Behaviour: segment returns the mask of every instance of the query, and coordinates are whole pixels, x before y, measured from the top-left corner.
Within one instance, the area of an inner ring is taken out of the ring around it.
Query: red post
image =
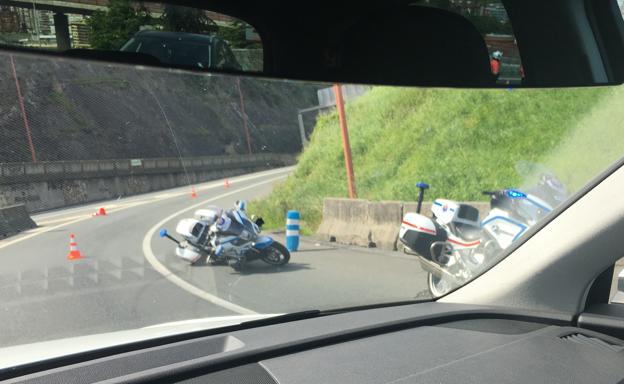
[[[13,55],[10,55],[10,59],[12,68],[12,72],[14,77],[17,94],[21,112],[27,137],[29,148],[31,153],[32,161],[37,162],[36,152],[34,146],[27,116],[24,104],[20,86],[16,71]]]
[[[247,122],[247,117],[245,111],[244,101],[243,96],[241,89],[240,82],[240,77],[237,77],[237,86],[240,98],[241,110],[244,128],[245,131],[248,150],[248,152],[250,155],[252,154],[251,143],[250,135]]]
[[[349,193],[349,198],[357,198],[351,153],[348,131],[345,114],[344,105],[342,94],[341,86],[337,84],[333,86],[339,118],[340,127],[341,131],[347,176]]]

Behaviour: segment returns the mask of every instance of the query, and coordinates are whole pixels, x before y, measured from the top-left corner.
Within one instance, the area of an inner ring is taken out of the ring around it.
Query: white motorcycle
[[[528,189],[526,193],[516,189],[507,189],[496,191],[484,191],[483,194],[490,196],[490,211],[486,218],[481,222],[483,233],[482,243],[488,254],[506,249],[531,227],[540,221],[557,206],[565,200],[567,193],[565,186],[550,172],[542,170],[537,183],[535,187]]]
[[[261,228],[263,222],[261,218],[253,220],[247,217],[245,210],[245,202],[239,201],[235,209],[226,210],[213,206],[195,211],[195,218],[189,218],[181,220],[176,227],[176,232],[183,237],[184,241],[179,241],[168,234],[166,229],[160,230],[160,236],[172,240],[177,244],[175,252],[177,256],[193,265],[200,264],[206,262],[210,264],[227,263],[240,272],[248,261],[259,259],[269,264],[279,266],[284,265],[290,261],[290,254],[286,247],[269,236],[260,236]]]
[[[422,266],[428,273],[428,284],[430,292],[436,297],[442,296],[455,287],[462,285],[485,270],[507,248],[532,226],[538,222],[567,197],[566,189],[555,176],[542,168],[536,186],[528,189],[526,193],[516,189],[507,189],[482,192],[490,197],[490,212],[484,220],[480,223],[478,210],[472,206],[442,199],[434,200],[432,207],[433,218],[420,215],[420,208],[427,185],[423,183],[416,185],[420,188],[418,213],[408,213],[404,216],[398,239],[406,246],[406,252],[418,256]]]
[[[470,205],[444,199],[436,199],[431,206],[432,217],[425,216],[420,213],[425,190],[430,187],[424,183],[418,183],[419,193],[417,213],[406,213],[400,226],[399,239],[405,247],[405,252],[419,256],[419,260],[424,270],[428,271],[428,285],[431,292],[436,297],[448,292],[452,286],[457,286],[471,277],[473,272],[483,261],[483,257],[474,252],[481,244],[482,231],[480,225],[478,209]]]

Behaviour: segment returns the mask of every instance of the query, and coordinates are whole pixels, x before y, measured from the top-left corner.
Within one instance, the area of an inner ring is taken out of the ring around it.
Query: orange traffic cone
[[[70,250],[67,256],[67,259],[70,260],[82,259],[83,257],[78,249],[74,234],[70,234],[70,245],[69,243]]]
[[[197,194],[195,189],[196,188],[192,187],[191,198],[197,198]]]
[[[104,207],[102,207],[93,215],[96,216],[106,216],[107,214],[107,213]]]
[[[224,183],[224,187],[227,188],[231,187],[230,186],[230,183],[228,179],[225,179]]]

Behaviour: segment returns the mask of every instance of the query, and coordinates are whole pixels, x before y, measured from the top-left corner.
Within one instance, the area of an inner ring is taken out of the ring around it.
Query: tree
[[[193,33],[205,34],[206,33],[215,33],[219,29],[216,23],[206,15],[205,11],[201,9],[166,4],[160,20],[163,26],[164,30],[169,31]]]
[[[108,11],[97,11],[86,21],[90,29],[89,40],[91,47],[95,49],[112,50],[119,50],[142,26],[150,23],[151,18],[149,12],[144,7],[134,8],[130,0],[110,0]]]
[[[247,40],[246,32],[248,25],[242,21],[237,19],[230,23],[226,26],[221,26],[218,33],[220,37],[227,41],[229,46],[232,48],[238,48],[247,49],[262,48],[261,44],[257,42]]]

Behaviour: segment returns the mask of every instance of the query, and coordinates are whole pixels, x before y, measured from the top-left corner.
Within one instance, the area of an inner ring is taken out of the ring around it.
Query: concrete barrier
[[[368,226],[366,222],[368,201],[355,199],[354,200],[335,198],[328,198],[324,200],[323,213],[323,220],[316,234],[328,241],[335,241],[343,244],[368,246]]]
[[[25,230],[35,228],[36,224],[31,218],[26,209],[25,205],[16,205],[4,207],[0,207],[0,238],[11,236]]]
[[[416,212],[417,203],[392,201],[373,202],[357,199],[325,198],[323,209],[323,219],[316,233],[317,237],[323,240],[344,244],[378,248],[388,250],[396,250],[400,225],[403,217],[407,212]],[[482,202],[471,202],[479,211],[482,220],[489,211],[489,204]],[[431,202],[424,202],[420,213],[426,216],[431,216]]]
[[[367,224],[369,227],[369,240],[368,247],[377,247],[382,249],[395,250],[399,232],[399,227],[403,214],[403,203],[394,201],[392,202],[368,202],[368,209]]]

